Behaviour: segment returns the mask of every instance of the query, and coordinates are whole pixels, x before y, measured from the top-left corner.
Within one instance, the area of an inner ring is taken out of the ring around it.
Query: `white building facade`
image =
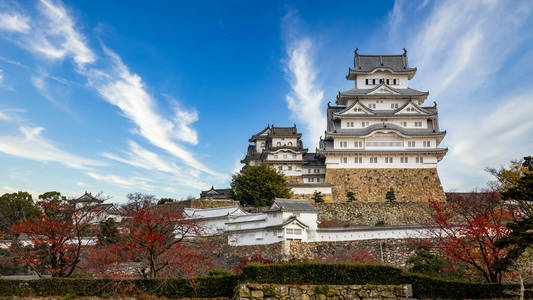
[[[373,169],[388,168],[435,168],[448,150],[439,146],[447,132],[439,130],[437,105],[422,106],[430,93],[416,90],[409,87],[409,82],[414,76],[417,70],[408,66],[407,53],[404,48],[403,55],[360,55],[355,51],[354,64],[346,78],[354,81],[355,88],[338,94],[335,106],[328,104],[327,115],[327,128],[324,139],[320,143],[317,153],[325,158],[326,169],[369,168]]]

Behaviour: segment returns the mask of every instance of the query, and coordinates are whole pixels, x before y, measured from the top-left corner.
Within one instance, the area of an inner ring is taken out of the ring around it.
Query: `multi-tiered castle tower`
[[[446,155],[447,149],[438,147],[447,132],[439,130],[437,105],[423,106],[429,93],[409,88],[409,82],[414,76],[417,69],[409,66],[406,49],[401,55],[360,55],[356,49],[354,59],[354,67],[350,68],[346,80],[354,80],[354,89],[338,93],[335,106],[328,103],[327,114],[327,129],[316,153],[297,152],[305,162],[305,154],[319,162],[324,161],[325,173],[320,191],[326,192],[329,185],[333,201],[345,201],[347,192],[353,192],[358,201],[381,201],[385,199],[386,192],[393,189],[399,201],[411,201],[444,200],[445,196],[437,172],[437,164]],[[297,176],[297,174],[285,174],[291,176]],[[309,183],[301,180],[304,185]]]

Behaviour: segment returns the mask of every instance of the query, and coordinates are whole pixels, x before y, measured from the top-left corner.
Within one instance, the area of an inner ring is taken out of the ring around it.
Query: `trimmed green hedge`
[[[0,297],[5,296],[62,296],[66,295],[79,296],[126,295],[145,294],[172,298],[191,297],[232,297],[236,285],[238,281],[238,275],[221,275],[217,276],[200,276],[195,279],[195,284],[199,287],[195,290],[190,280],[180,278],[170,279],[144,279],[122,280],[98,279],[60,278],[46,278],[34,280],[22,280],[0,279]]]
[[[292,264],[258,264],[254,263],[244,266],[241,276],[216,271],[212,275],[196,277],[195,284],[199,287],[195,290],[189,280],[179,278],[173,279],[144,279],[122,280],[67,278],[50,278],[34,280],[22,280],[0,279],[0,297],[25,296],[102,296],[143,294],[169,298],[192,297],[232,297],[235,288],[239,282],[250,282],[270,284],[311,284],[322,285],[371,284],[375,285],[412,284],[414,298],[466,299],[495,298],[514,298],[518,293],[519,285],[506,285],[446,280],[413,273],[404,273],[401,269],[389,266],[377,265],[329,264],[312,263]],[[533,299],[533,292],[527,292],[526,299]]]
[[[241,281],[248,282],[290,284],[336,284],[340,285],[345,284],[396,284],[401,282],[402,276],[402,270],[391,266],[377,265],[332,264],[310,263],[286,264],[262,264],[252,263],[244,266]]]
[[[244,266],[241,281],[245,282],[291,284],[337,284],[341,285],[354,284],[372,284],[379,285],[412,284],[414,298],[468,299],[493,298],[515,298],[520,288],[519,285],[506,285],[448,280],[410,273],[404,273],[401,269],[389,266],[375,265],[329,264],[312,263],[294,264],[270,264],[264,265],[255,263]],[[533,294],[528,291],[526,298],[532,298]]]

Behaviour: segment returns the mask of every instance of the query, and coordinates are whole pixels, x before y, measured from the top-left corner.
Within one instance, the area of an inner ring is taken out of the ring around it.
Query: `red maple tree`
[[[57,192],[50,192],[40,196],[40,200],[35,204],[43,214],[27,220],[20,224],[15,224],[11,226],[12,233],[21,238],[19,242],[13,243],[11,248],[18,262],[28,266],[40,276],[47,275],[54,277],[66,277],[71,276],[80,262],[82,254],[82,249],[94,240],[90,238],[91,234],[91,226],[100,212],[96,207],[90,207],[78,208],[69,202]]]
[[[502,271],[496,269],[493,265],[505,256],[509,249],[501,249],[495,246],[495,242],[509,233],[509,229],[504,225],[513,217],[513,208],[505,204],[499,194],[495,192],[486,192],[482,193],[472,193],[465,197],[459,196],[453,197],[446,202],[429,201],[433,221],[436,229],[432,230],[433,240],[425,243],[453,262],[463,264],[488,282],[502,282]]]
[[[182,208],[174,206],[158,206],[149,199],[142,200],[123,206],[124,220],[119,229],[120,235],[116,243],[98,246],[92,249],[88,265],[97,276],[110,277],[141,276],[151,278],[173,276],[173,277],[190,276],[205,270],[210,263],[208,259],[202,255],[194,252],[186,243],[199,242],[192,238],[203,234],[203,229],[193,219],[187,218]]]

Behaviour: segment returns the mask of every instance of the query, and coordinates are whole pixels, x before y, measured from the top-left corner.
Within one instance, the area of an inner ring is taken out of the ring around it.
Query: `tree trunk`
[[[523,278],[521,273],[519,273],[520,287],[520,300],[524,300],[525,289],[524,282]]]

